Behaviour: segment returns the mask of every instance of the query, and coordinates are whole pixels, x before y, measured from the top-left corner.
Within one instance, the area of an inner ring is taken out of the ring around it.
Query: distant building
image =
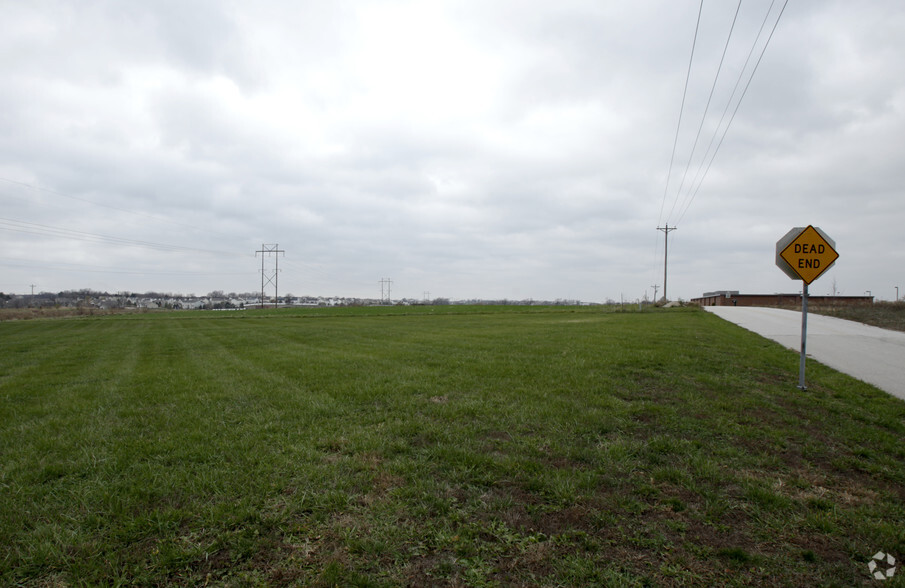
[[[742,294],[738,291],[717,291],[713,292],[706,292],[700,297],[691,299],[691,303],[703,306],[753,306],[784,307],[801,306],[802,298],[801,293],[749,294]],[[874,296],[821,296],[809,295],[808,300],[810,305],[835,305],[839,306],[846,305],[866,305],[873,304]]]

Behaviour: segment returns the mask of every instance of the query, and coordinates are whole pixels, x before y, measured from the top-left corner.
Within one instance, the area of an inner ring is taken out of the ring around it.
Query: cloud
[[[743,4],[693,159],[691,151],[736,6],[704,6],[672,176],[667,175],[697,15],[697,3],[501,2],[409,2],[291,3],[269,0],[251,5],[235,2],[90,3],[76,8],[63,3],[11,4],[0,27],[0,200],[9,219],[130,240],[120,244],[0,227],[1,291],[20,291],[33,282],[48,290],[82,287],[192,291],[257,289],[260,243],[278,243],[287,253],[281,285],[298,294],[379,295],[378,279],[391,276],[399,296],[519,298],[638,298],[662,280],[663,222],[681,225],[670,237],[670,292],[686,298],[718,288],[772,291],[796,288],[773,264],[773,245],[790,227],[816,223],[837,239],[841,255],[832,277],[851,293],[895,285],[882,258],[896,259],[903,205],[905,75],[900,37],[905,11],[898,2],[789,4],[701,187],[706,147],[720,142],[719,120],[763,20],[768,33],[780,5]],[[137,242],[177,247],[167,252]]]

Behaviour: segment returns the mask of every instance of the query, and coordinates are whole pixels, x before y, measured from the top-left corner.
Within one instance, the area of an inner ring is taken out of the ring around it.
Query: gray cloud
[[[842,258],[815,291],[834,280],[845,293],[892,297],[902,259],[905,93],[901,34],[905,11],[898,2],[789,4],[706,179],[695,194],[693,179],[769,3],[744,3],[683,192],[677,194],[735,6],[705,6],[669,191],[665,187],[698,3],[500,2],[415,2],[287,3],[275,0],[255,4],[208,2],[6,4],[0,30],[0,215],[30,225],[0,226],[0,291],[23,292],[32,282],[49,291],[83,287],[194,292],[254,290],[260,286],[255,248],[277,241],[287,252],[281,286],[295,293],[377,296],[381,277],[392,277],[399,296],[604,299],[642,296],[662,280],[662,222],[681,225],[670,237],[670,294],[688,298],[717,287],[770,292],[798,288],[773,265],[773,245],[790,227],[815,223],[836,239]],[[125,240],[114,245],[91,234]]]

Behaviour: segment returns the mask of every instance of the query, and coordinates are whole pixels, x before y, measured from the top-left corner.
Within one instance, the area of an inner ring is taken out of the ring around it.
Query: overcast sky
[[[663,294],[664,226],[670,225],[668,295],[673,300],[724,288],[751,293],[796,292],[801,287],[775,266],[775,243],[794,226],[816,225],[835,240],[840,259],[811,286],[811,294],[873,295],[888,300],[905,291],[905,7],[903,0],[791,0],[780,17],[783,0],[747,0],[737,3],[704,1],[683,111],[681,107],[700,3],[692,0],[422,1],[98,1],[72,2],[0,0],[0,291],[19,293],[81,289],[191,293],[260,291],[261,244],[279,244],[279,293],[380,297],[382,278],[392,279],[392,297],[618,300]]]

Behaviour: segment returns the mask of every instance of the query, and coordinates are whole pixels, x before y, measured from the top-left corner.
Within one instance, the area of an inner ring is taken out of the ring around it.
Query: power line
[[[331,281],[335,281],[337,278],[336,274],[330,273],[315,265],[295,260],[284,259],[284,265],[290,268],[293,268],[300,273],[311,274],[322,280]]]
[[[13,258],[0,258],[0,266],[9,267],[15,267],[42,268],[46,270],[74,272],[102,273],[132,275],[188,276],[232,276],[247,275],[247,272],[200,272],[178,271],[145,271],[132,269],[108,268],[102,266],[83,264],[77,264],[65,262],[57,262],[50,264],[35,260],[29,260]]]
[[[703,0],[700,0],[694,36],[686,74],[686,78],[683,93],[670,161],[663,194],[661,201],[661,205],[657,224],[659,225],[662,218],[669,187],[681,126],[690,78],[691,71],[696,47],[703,7]],[[655,239],[654,250],[654,257],[656,260],[656,254],[658,247],[658,239]],[[656,274],[656,267],[654,271]]]
[[[171,220],[161,216],[110,205],[79,197],[48,188],[37,186],[24,182],[13,180],[8,178],[0,177],[0,181],[26,188],[30,190],[51,194],[95,206],[159,221],[177,226],[199,230],[206,230],[199,227],[192,225]]]
[[[679,223],[684,217],[701,187],[710,169],[734,119],[750,86],[758,67],[777,28],[780,20],[789,1],[785,0],[768,37],[765,42],[763,47],[737,103],[733,112],[708,163],[696,187],[692,184],[694,191],[690,192],[690,199],[686,197],[688,201],[683,210],[678,220]],[[773,3],[771,4],[764,21],[761,26],[761,32],[772,10]],[[753,52],[761,33],[760,31],[751,50]],[[731,96],[725,112],[727,111],[731,103]],[[719,127],[716,128],[714,138],[719,131]],[[745,62],[747,66],[748,61]],[[706,161],[706,152],[705,159]]]
[[[701,187],[737,113],[789,1],[785,0],[740,96],[711,156],[711,149],[723,123],[742,80],[775,4],[774,0],[769,7],[743,67],[717,126],[700,163],[686,195],[682,199],[682,190],[685,184],[715,90],[738,17],[741,5],[740,0],[736,10],[704,111],[679,188],[664,227],[658,225],[657,230],[664,232],[664,262],[663,299],[667,300],[668,240],[669,232],[677,229],[668,225],[676,209],[682,211],[677,222],[681,222]],[[666,197],[673,167],[678,140],[695,49],[693,44],[688,70],[677,129],[659,217],[662,221]],[[698,36],[703,0],[702,0],[695,32],[695,45]]]
[[[234,253],[194,248],[148,241],[129,239],[70,229],[48,225],[0,217],[0,229],[29,234],[58,237],[86,242],[114,244],[152,249],[161,251],[203,253],[219,255],[234,255]]]
[[[704,110],[682,178],[682,180],[677,190],[674,202],[667,219],[671,218],[682,192],[696,149],[712,100],[722,69],[726,55],[738,17],[741,6],[742,0],[739,0],[733,19],[723,50]]]
[[[689,60],[685,84],[674,141],[663,197],[661,203],[660,216],[658,219],[658,225],[662,218],[662,214],[668,190],[669,183],[674,162],[676,150],[684,109],[690,77],[691,71],[696,45],[703,6],[703,0],[700,2],[692,48]]]
[[[731,106],[757,47],[758,42],[762,36],[776,0],[771,0],[771,4],[766,12],[743,65],[739,73],[732,91],[726,103],[719,121],[715,127],[708,146],[695,174],[688,192],[680,205],[680,210],[683,210],[680,221],[690,205],[689,197],[696,193],[703,181],[702,173],[705,169],[704,165],[711,153],[713,146]]]

